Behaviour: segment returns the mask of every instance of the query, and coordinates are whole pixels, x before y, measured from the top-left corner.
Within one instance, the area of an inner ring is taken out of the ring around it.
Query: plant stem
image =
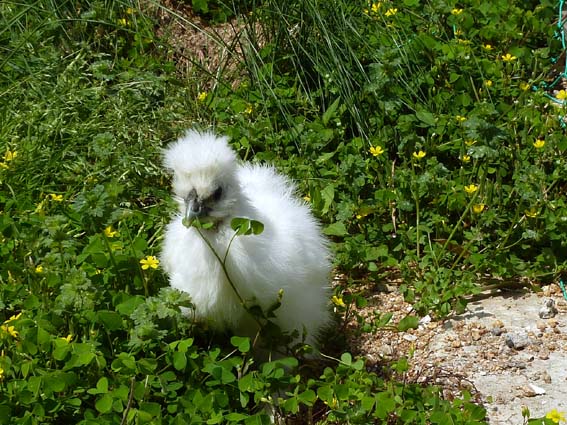
[[[263,327],[263,325],[257,317],[256,315],[251,312],[245,301],[237,289],[236,286],[231,278],[226,266],[226,261],[231,244],[234,239],[237,235],[237,232],[233,235],[229,243],[223,260],[220,256],[216,251],[209,240],[206,238],[199,228],[194,227],[203,240],[207,245],[213,254],[217,259],[226,277],[229,284],[233,290],[240,302],[243,307],[252,317],[257,324],[261,327]]]

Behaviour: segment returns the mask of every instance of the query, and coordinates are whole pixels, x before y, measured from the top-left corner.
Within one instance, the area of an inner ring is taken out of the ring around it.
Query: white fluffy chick
[[[272,319],[283,331],[305,333],[307,343],[315,346],[320,332],[331,320],[328,303],[331,295],[329,283],[331,268],[329,248],[317,222],[304,202],[296,197],[296,187],[272,167],[240,162],[225,137],[219,137],[211,133],[188,132],[166,149],[164,165],[173,175],[173,193],[179,204],[179,214],[167,225],[161,259],[172,286],[191,295],[196,319],[207,322],[217,329],[229,329],[238,334],[254,336],[258,329],[257,323],[246,310],[230,285],[218,259],[194,227],[187,227],[182,223],[184,219],[215,223],[211,229],[199,230],[222,259],[235,232],[230,226],[232,218],[241,217],[256,220],[264,224],[264,232],[258,235],[237,236],[231,244],[226,261],[226,269],[242,299],[249,305],[259,305],[265,312],[278,298],[278,292],[283,291],[282,305],[275,312],[276,318]]]

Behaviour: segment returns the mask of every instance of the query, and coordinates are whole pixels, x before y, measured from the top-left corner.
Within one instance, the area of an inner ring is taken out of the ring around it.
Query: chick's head
[[[185,218],[189,224],[196,219],[202,222],[218,222],[230,217],[232,209],[238,197],[238,185],[236,179],[237,160],[236,155],[229,146],[226,138],[221,138],[209,133],[200,133],[190,130],[185,136],[174,143],[166,149],[164,161],[166,168],[172,172],[173,176],[172,186],[175,198],[179,205],[180,212]]]

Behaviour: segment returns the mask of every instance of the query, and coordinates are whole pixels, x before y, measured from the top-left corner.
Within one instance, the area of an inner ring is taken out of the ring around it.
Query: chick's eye
[[[212,195],[212,199],[215,201],[217,201],[221,198],[222,194],[222,187],[219,186],[213,193]]]

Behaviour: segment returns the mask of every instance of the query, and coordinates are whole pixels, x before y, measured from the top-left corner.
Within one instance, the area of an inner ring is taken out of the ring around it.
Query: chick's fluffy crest
[[[200,132],[193,130],[189,130],[180,139],[173,143],[165,150],[164,159],[164,165],[178,180],[191,179],[194,185],[199,186],[199,180],[202,180],[202,185],[206,185],[210,183],[211,178],[218,179],[222,179],[226,176],[230,176],[235,172],[237,164],[235,152],[229,147],[227,138],[218,136],[210,132]],[[179,185],[184,186],[183,181],[178,181]]]

